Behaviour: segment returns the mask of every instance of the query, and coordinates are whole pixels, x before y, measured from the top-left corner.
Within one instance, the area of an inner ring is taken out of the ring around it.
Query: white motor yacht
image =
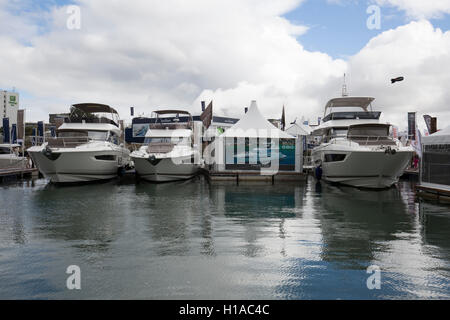
[[[40,146],[34,146],[28,149],[28,153],[42,174],[53,182],[59,183],[74,182],[84,182],[109,179],[116,177],[121,169],[130,163],[129,150],[120,143],[121,130],[118,124],[118,114],[116,110],[107,105],[90,103],[74,104],[71,109],[70,122],[63,123],[57,130],[57,137],[50,138]]]
[[[144,145],[138,150],[131,153],[131,157],[134,164],[137,175],[146,180],[154,182],[165,182],[189,179],[198,173],[200,166],[199,162],[200,154],[198,150],[198,146],[194,144],[194,134],[192,116],[187,111],[173,110],[163,110],[154,112],[154,122],[150,124],[149,128],[145,136]],[[185,121],[180,120],[181,117],[185,117]]]
[[[391,137],[390,132],[391,124],[380,122],[381,112],[372,111],[372,103],[375,98],[367,97],[352,97],[345,96],[330,100],[325,107],[325,112],[322,124],[315,129],[312,134],[321,136],[321,144],[312,150],[312,155],[315,165],[322,167],[322,178],[326,181],[340,183],[356,187],[373,188],[377,189],[390,187],[397,182],[409,163],[414,151],[412,147],[403,145],[399,140]]]
[[[21,145],[17,144],[11,144],[0,144],[0,169],[17,168],[22,168],[26,166],[27,161],[27,157],[20,156],[19,151]]]

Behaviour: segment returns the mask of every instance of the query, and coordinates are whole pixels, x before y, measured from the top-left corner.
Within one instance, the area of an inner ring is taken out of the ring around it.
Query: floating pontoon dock
[[[202,170],[202,172],[210,182],[229,182],[238,184],[241,182],[259,182],[271,184],[274,184],[278,182],[301,181],[307,181],[308,176],[306,173],[288,172],[279,172],[275,174],[271,175],[263,175],[259,172],[239,171],[212,172],[206,170]]]
[[[439,201],[443,202],[450,203],[450,187],[447,188],[442,186],[431,186],[417,185],[416,188],[416,193],[418,197],[426,199]]]
[[[9,168],[5,169],[0,169],[0,183],[6,177],[12,177],[21,178],[25,177],[36,176],[36,178],[39,174],[39,172],[37,168]]]

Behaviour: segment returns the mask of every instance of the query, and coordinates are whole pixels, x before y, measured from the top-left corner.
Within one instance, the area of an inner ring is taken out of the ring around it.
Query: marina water
[[[201,177],[186,182],[158,184],[113,181],[99,184],[60,187],[43,180],[13,182],[0,186],[0,298],[7,299],[256,299],[450,299],[450,206],[419,202],[415,199],[412,182],[402,180],[396,187],[380,191],[371,191],[319,183],[312,178],[306,183],[267,185],[211,185]],[[79,266],[81,273],[81,290],[68,290],[66,269],[71,265]],[[366,272],[371,265],[380,269],[380,289],[368,289],[367,281],[373,274]]]

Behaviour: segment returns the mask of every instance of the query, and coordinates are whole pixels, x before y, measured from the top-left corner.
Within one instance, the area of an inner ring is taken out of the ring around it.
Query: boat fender
[[[320,181],[322,177],[322,170],[321,166],[317,166],[319,167],[316,167],[315,171],[315,175],[316,179]]]
[[[161,160],[162,159],[155,159],[157,158],[153,155],[152,155],[148,157],[148,161],[154,166],[158,164]]]
[[[47,157],[51,156],[52,152],[52,151],[48,146],[42,150],[42,153]]]
[[[56,152],[55,154],[48,146],[46,148],[41,151],[44,156],[50,160],[53,161],[57,160],[61,154],[61,153]]]
[[[394,155],[395,155],[397,151],[395,149],[391,149],[391,154]]]

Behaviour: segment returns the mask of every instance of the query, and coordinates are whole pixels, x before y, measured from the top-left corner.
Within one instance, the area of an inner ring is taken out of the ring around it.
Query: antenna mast
[[[346,75],[344,72],[344,81],[342,87],[342,97],[347,97],[348,95],[346,81]]]

